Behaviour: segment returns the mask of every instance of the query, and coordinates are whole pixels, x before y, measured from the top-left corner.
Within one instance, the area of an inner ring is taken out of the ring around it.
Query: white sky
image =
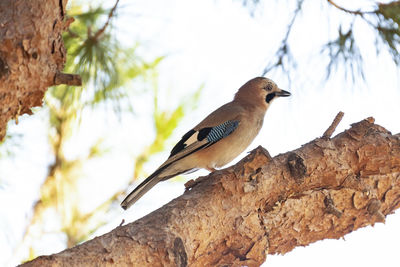
[[[253,19],[237,0],[234,4],[226,0],[183,1],[141,0],[133,2],[122,2],[124,6],[120,16],[121,39],[128,44],[140,39],[141,52],[150,58],[161,55],[167,56],[159,68],[160,102],[166,108],[172,108],[184,97],[195,91],[200,85],[205,84],[199,106],[185,117],[169,144],[171,148],[176,140],[211,111],[232,99],[234,93],[246,81],[261,74],[262,69],[275,52],[284,33],[287,22],[296,1],[268,1]],[[370,32],[360,24],[356,24],[365,62],[366,84],[357,80],[354,85],[343,80],[344,73],[340,72],[325,83],[325,63],[319,52],[324,41],[335,36],[339,21],[349,21],[342,13],[328,8],[325,2],[308,0],[290,40],[292,50],[299,59],[298,68],[292,72],[290,88],[285,75],[278,72],[268,75],[282,88],[292,92],[292,97],[276,100],[267,113],[263,129],[248,151],[259,145],[264,146],[273,155],[292,150],[321,135],[328,126],[338,111],[345,111],[345,116],[336,133],[348,128],[350,124],[371,116],[375,117],[376,122],[394,133],[400,132],[400,105],[399,74],[386,53],[375,56]],[[68,152],[72,156],[82,152],[100,137],[105,136],[105,143],[113,150],[103,159],[89,164],[84,171],[87,178],[82,181],[81,194],[90,196],[92,202],[82,202],[83,209],[90,209],[94,202],[103,200],[117,190],[122,189],[132,173],[132,159],[146,144],[150,143],[153,132],[150,116],[149,96],[139,95],[134,101],[135,115],[124,115],[120,121],[111,116],[104,120],[102,112],[85,112],[80,135],[76,137]],[[0,194],[0,227],[6,230],[0,234],[0,250],[7,255],[0,258],[0,265],[18,263],[18,258],[8,259],[22,234],[33,201],[38,195],[39,186],[45,175],[50,153],[46,140],[44,116],[40,113],[24,120],[13,131],[29,133],[22,141],[23,153],[19,152],[14,160],[0,160],[0,179],[7,181],[5,189]],[[303,248],[298,248],[283,256],[268,256],[267,266],[325,266],[398,266],[396,241],[400,236],[400,215],[388,215],[386,224],[379,224],[359,230],[346,236],[344,240],[324,240]],[[184,186],[179,182],[165,182],[156,186],[128,211],[124,212],[117,207],[110,224],[96,233],[98,235],[117,226],[122,218],[132,221],[152,211],[182,193]],[[41,251],[47,254],[63,249],[63,241],[57,234],[43,238]],[[156,156],[145,166],[146,172],[151,172],[168,156],[168,150]],[[208,173],[203,171],[188,175],[188,179]],[[354,1],[355,5],[360,2],[366,4],[372,1]]]

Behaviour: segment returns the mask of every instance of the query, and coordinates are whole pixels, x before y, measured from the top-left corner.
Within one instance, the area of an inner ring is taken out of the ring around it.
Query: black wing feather
[[[187,145],[185,143],[196,131],[192,129],[184,135],[183,136],[181,140],[175,145],[171,151],[169,158],[175,155],[184,149]]]
[[[207,128],[200,129],[198,134],[197,139],[199,141],[201,141],[208,136],[208,135],[213,128],[214,127],[205,127]]]
[[[239,121],[237,120],[233,121],[229,120],[219,125],[212,127],[206,127],[199,130],[197,136],[197,141],[201,141],[207,138],[208,143],[203,147],[207,147],[215,143],[231,134],[239,125]],[[175,145],[171,151],[169,158],[175,155],[181,151],[187,146],[186,141],[194,135],[197,131],[192,129],[184,135],[180,141]]]

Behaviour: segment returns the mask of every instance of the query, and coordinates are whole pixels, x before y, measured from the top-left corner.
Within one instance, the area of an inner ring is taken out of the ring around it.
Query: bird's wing
[[[185,134],[177,144],[172,149],[169,157],[157,170],[161,170],[173,163],[201,149],[208,147],[231,134],[238,126],[243,112],[242,107],[232,102],[230,102],[222,106],[207,116],[207,117],[191,130]]]
[[[240,120],[228,120],[218,125],[211,127],[206,127],[196,130],[193,129],[186,133],[182,138],[173,148],[167,161],[160,166],[158,170],[162,170],[171,164],[181,159],[186,157],[195,152],[210,146],[216,143],[220,140],[228,136],[235,131],[235,129],[239,126]]]
[[[163,177],[159,175],[172,164],[182,159],[199,150],[207,147],[230,135],[239,126],[240,120],[228,120],[221,124],[211,127],[207,127],[197,130],[192,129],[182,137],[182,139],[174,146],[168,159],[158,169],[131,192],[123,201],[120,205],[125,209],[129,208],[132,205],[158,182],[187,171],[189,170],[182,170],[182,172],[176,173],[174,175]]]
[[[233,133],[239,125],[240,121],[238,120],[229,120],[213,127],[207,127],[197,130],[192,129],[182,137],[182,138],[175,146],[172,150],[168,160],[162,164],[159,168],[131,192],[123,201],[120,205],[125,209],[129,208],[132,205],[149,190],[156,184],[162,180],[164,180],[176,175],[186,172],[188,170],[183,170],[170,176],[160,176],[160,174],[172,164],[201,149],[208,147]]]

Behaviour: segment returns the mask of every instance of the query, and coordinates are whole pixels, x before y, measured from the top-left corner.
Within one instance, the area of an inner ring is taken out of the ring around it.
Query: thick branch
[[[7,122],[25,113],[31,114],[31,107],[42,105],[43,96],[48,87],[54,85],[56,73],[62,71],[66,58],[66,53],[63,42],[62,34],[74,19],[66,19],[64,12],[68,0],[53,0],[48,1],[38,0],[1,0],[0,5],[0,125],[0,141],[5,135]]]
[[[338,238],[361,227],[383,221],[386,215],[394,212],[400,205],[400,138],[377,125],[369,118],[353,125],[350,129],[330,139],[318,138],[296,150],[271,158],[265,149],[258,147],[236,165],[200,178],[181,196],[143,218],[124,226],[119,226],[111,232],[68,250],[49,256],[43,256],[25,264],[24,266],[94,266],[110,264],[140,266],[222,266],[258,266],[265,260],[266,254],[285,253],[297,246],[304,246],[321,239],[330,238]]]

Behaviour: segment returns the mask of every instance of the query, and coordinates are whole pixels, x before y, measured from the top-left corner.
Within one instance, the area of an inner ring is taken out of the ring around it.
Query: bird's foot
[[[189,190],[197,184],[196,180],[191,179],[191,180],[188,181],[184,184],[185,188],[185,192]]]

